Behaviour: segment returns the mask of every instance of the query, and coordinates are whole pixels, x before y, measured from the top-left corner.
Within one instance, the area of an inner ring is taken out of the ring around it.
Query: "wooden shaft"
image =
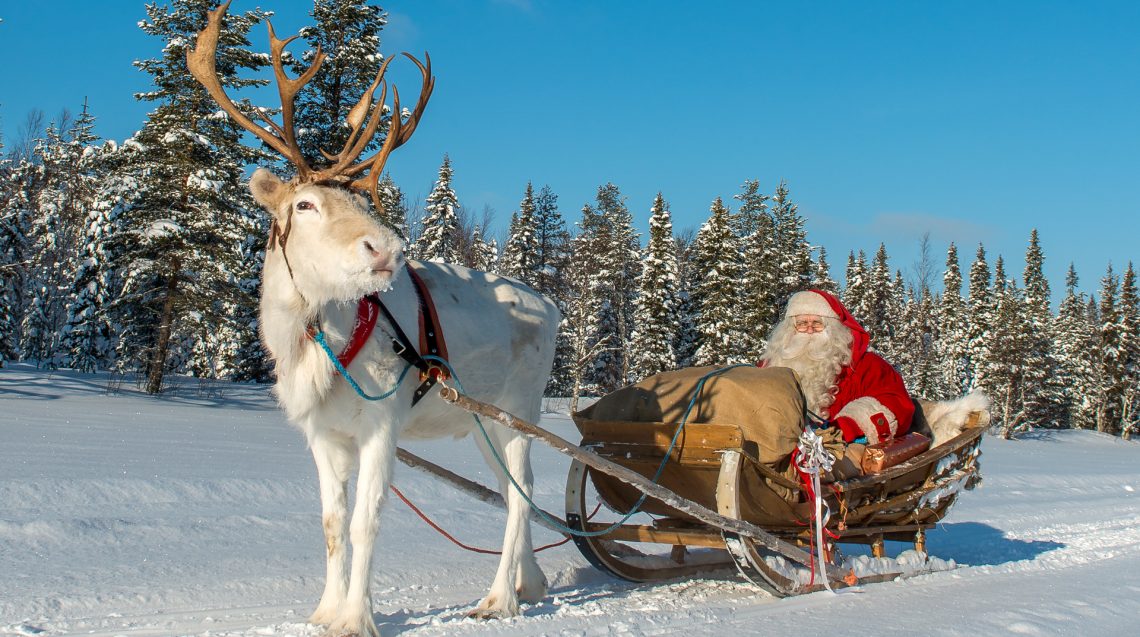
[[[649,496],[712,526],[744,536],[808,568],[812,566],[812,557],[805,551],[765,531],[761,528],[744,520],[725,517],[699,504],[686,499],[631,470],[586,451],[558,436],[492,405],[478,401],[460,393],[452,387],[442,387],[439,395],[446,401],[474,414],[482,415],[533,438],[541,440],[559,452],[569,456],[596,470],[609,474],[635,488]],[[828,576],[841,583],[846,575],[839,568],[827,564]]]

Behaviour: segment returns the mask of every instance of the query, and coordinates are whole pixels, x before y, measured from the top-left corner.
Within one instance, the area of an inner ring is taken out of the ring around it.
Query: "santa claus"
[[[829,426],[838,426],[845,442],[865,442],[872,444],[900,436],[909,430],[915,408],[901,377],[893,367],[877,354],[868,351],[869,335],[836,297],[820,290],[798,292],[790,298],[783,318],[773,329],[768,340],[768,349],[761,358],[760,366],[790,367],[798,378],[809,409]]]

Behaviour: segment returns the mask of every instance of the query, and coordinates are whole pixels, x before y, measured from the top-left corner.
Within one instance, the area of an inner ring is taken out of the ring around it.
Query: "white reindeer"
[[[283,126],[271,122],[272,133],[251,122],[225,95],[214,67],[219,26],[228,3],[213,11],[187,61],[192,72],[230,116],[289,158],[298,169],[297,177],[286,183],[262,168],[254,174],[249,185],[255,198],[275,220],[262,276],[261,335],[276,365],[276,394],[290,422],[304,431],[318,470],[327,554],[327,581],[311,623],[328,624],[330,634],[379,635],[371,611],[370,576],[380,511],[391,482],[397,439],[467,435],[475,425],[470,415],[444,403],[434,392],[412,407],[412,394],[419,382],[412,375],[391,398],[366,401],[340,377],[326,354],[310,336],[310,327],[322,330],[332,351],[339,351],[353,332],[358,298],[377,291],[398,324],[417,341],[419,302],[406,271],[400,239],[368,214],[366,198],[330,181],[339,179],[348,187],[370,186],[375,201],[375,183],[389,152],[410,138],[434,84],[429,69],[414,59],[425,79],[420,98],[410,118],[393,117],[383,149],[368,160],[354,164],[367,138],[376,130],[387,88],[375,103],[370,92],[348,116],[353,133],[332,167],[318,172],[306,165],[293,139],[292,104],[297,91],[313,76],[324,57],[318,52],[311,69],[295,80],[284,75],[279,56],[286,43],[270,32],[275,70],[282,95]],[[536,422],[542,394],[552,363],[558,313],[550,301],[516,281],[452,265],[423,262],[417,270],[433,298],[454,368],[468,394]],[[527,502],[505,478],[481,434],[475,439],[497,475],[508,509],[502,556],[491,589],[472,613],[480,617],[517,616],[520,601],[533,602],[545,597],[547,583],[533,554]],[[405,362],[394,351],[388,337],[396,328],[380,317],[372,336],[346,369],[366,394],[377,395],[395,385]],[[532,482],[528,439],[498,424],[487,422],[490,443],[529,498]],[[358,472],[354,506],[349,524],[346,485],[354,468]],[[349,565],[345,529],[353,549]],[[384,83],[382,67],[372,90]],[[348,182],[348,178],[368,170],[368,175]],[[398,94],[392,112],[400,113]]]

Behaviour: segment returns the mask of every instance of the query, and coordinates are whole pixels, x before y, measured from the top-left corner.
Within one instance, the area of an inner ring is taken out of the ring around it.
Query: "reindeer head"
[[[274,149],[296,168],[296,177],[285,183],[263,168],[255,172],[249,185],[256,200],[274,216],[268,250],[279,251],[289,277],[303,298],[315,306],[330,301],[349,301],[390,285],[403,263],[402,245],[398,237],[369,214],[363,192],[369,192],[378,211],[381,207],[377,185],[388,155],[412,136],[435,85],[428,55],[424,63],[405,53],[421,71],[423,82],[417,102],[407,119],[402,116],[398,89],[393,88],[393,102],[387,137],[378,152],[363,160],[359,158],[377,132],[386,110],[387,83],[383,76],[392,57],[384,60],[371,86],[350,111],[346,120],[351,132],[339,153],[322,152],[331,165],[317,169],[308,164],[297,142],[293,118],[297,92],[318,73],[326,55],[318,49],[310,66],[298,78],[290,78],[283,69],[282,51],[297,35],[281,41],[269,23],[271,56],[281,100],[282,124],[275,122],[259,108],[258,113],[268,128],[251,121],[230,99],[223,88],[216,69],[216,54],[221,22],[228,8],[228,1],[208,13],[208,25],[198,34],[195,48],[186,52],[189,71],[233,120]],[[266,276],[270,276],[270,263],[267,259]]]
[[[394,232],[380,224],[368,212],[367,200],[361,194],[337,185],[299,184],[282,181],[266,169],[258,169],[251,178],[250,187],[255,199],[274,216],[269,250],[279,250],[289,275],[304,298],[317,305],[332,301],[353,301],[370,292],[387,289],[403,264],[403,244]]]

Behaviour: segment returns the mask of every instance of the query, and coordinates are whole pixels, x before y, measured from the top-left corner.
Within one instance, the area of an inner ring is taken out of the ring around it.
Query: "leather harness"
[[[412,405],[416,405],[436,383],[451,377],[448,368],[444,363],[449,359],[438,316],[428,288],[409,261],[405,265],[417,297],[419,308],[419,351],[412,343],[376,292],[366,295],[358,301],[356,318],[350,338],[337,358],[341,364],[346,369],[370,337],[381,313],[393,329],[394,335],[391,341],[394,352],[409,364],[419,369],[421,382],[413,394]],[[308,334],[311,339],[314,334],[314,327],[310,326]],[[430,361],[426,356],[434,357]]]

